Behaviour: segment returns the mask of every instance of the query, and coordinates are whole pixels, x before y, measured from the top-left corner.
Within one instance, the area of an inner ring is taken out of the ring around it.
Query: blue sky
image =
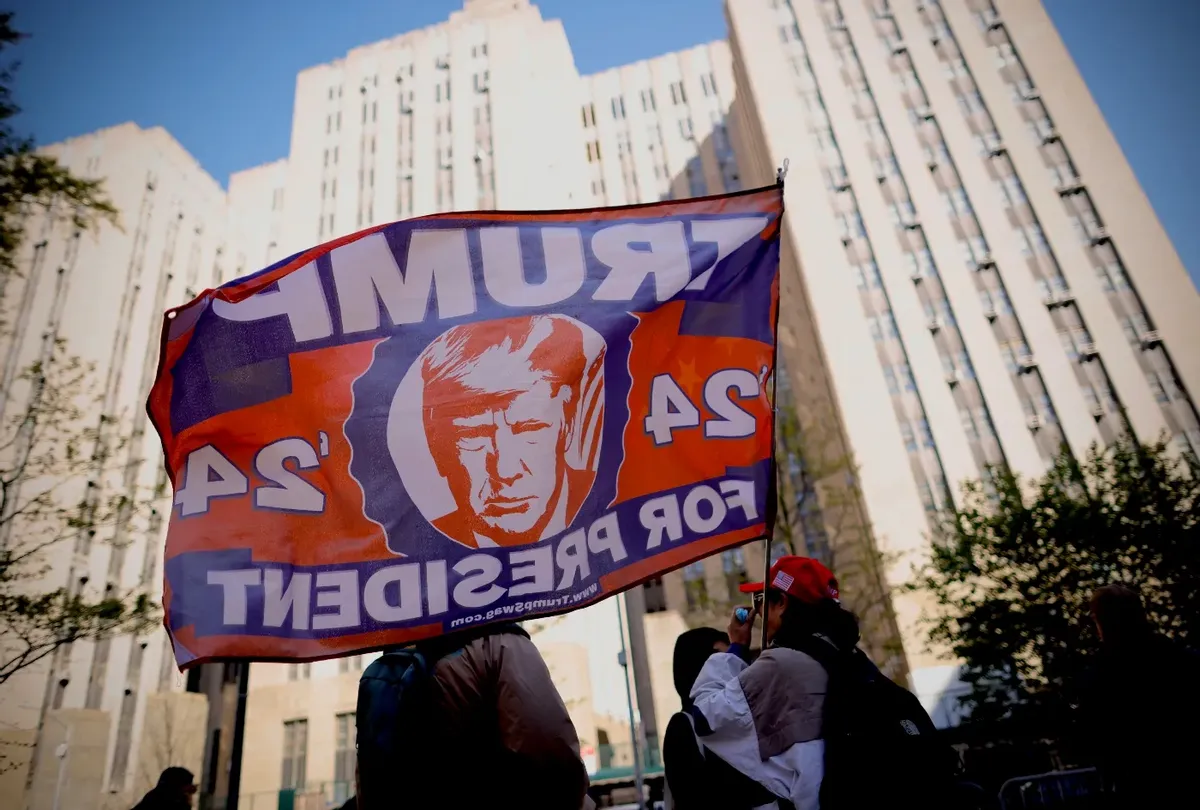
[[[15,89],[24,111],[15,124],[43,144],[125,121],[164,126],[224,185],[230,172],[287,155],[295,77],[299,69],[344,55],[349,48],[444,20],[461,0],[106,0],[10,0],[18,27],[34,36],[15,51],[23,64]],[[1197,80],[1200,76],[1200,2],[1184,0],[1045,0],[1045,4],[1194,280],[1200,285],[1200,165],[1194,146],[1200,126]],[[721,0],[537,0],[544,16],[563,19],[580,72],[587,73],[725,36]]]

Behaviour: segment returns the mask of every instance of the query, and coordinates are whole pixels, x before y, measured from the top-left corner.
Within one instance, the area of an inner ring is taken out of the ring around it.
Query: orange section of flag
[[[673,301],[649,313],[637,314],[638,322],[631,335],[629,369],[632,381],[628,399],[629,417],[624,436],[624,459],[618,474],[616,503],[722,476],[728,467],[748,466],[770,457],[772,446],[772,413],[767,394],[767,380],[773,364],[773,347],[753,339],[678,335],[685,302]],[[724,382],[739,382],[741,387],[725,387]]]
[[[305,392],[303,397],[289,396],[213,417],[183,431],[172,444],[177,453],[170,460],[186,487],[187,453],[210,443],[248,479],[248,492],[241,496],[212,498],[206,514],[180,518],[177,513],[170,530],[171,556],[191,551],[252,548],[254,559],[309,565],[388,558],[381,528],[363,515],[362,491],[349,472],[351,449],[342,429],[352,409],[352,383],[370,365],[376,340],[352,345],[295,353],[289,358],[292,390]],[[257,474],[254,460],[262,447],[289,436],[303,439],[319,452],[319,465],[314,469],[298,469],[292,459],[284,465],[325,497],[321,513],[295,513],[254,507],[254,489],[272,484]]]

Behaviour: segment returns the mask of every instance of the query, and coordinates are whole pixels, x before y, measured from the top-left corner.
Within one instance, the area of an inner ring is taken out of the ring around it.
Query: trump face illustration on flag
[[[444,535],[469,547],[520,546],[559,534],[570,524],[591,488],[597,466],[603,419],[603,341],[594,331],[567,316],[541,315],[495,320],[453,327],[432,342],[414,364],[421,381],[421,422],[429,453],[453,503],[453,510],[443,515],[430,514],[419,498],[414,499],[430,523]]]

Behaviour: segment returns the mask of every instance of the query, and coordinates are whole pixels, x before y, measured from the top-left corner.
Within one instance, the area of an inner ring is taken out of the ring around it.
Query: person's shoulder
[[[505,625],[493,629],[473,639],[468,646],[472,654],[494,664],[503,666],[518,665],[522,662],[533,660],[542,661],[541,653],[525,631],[516,625]]]
[[[744,688],[762,684],[766,681],[782,679],[810,689],[819,690],[824,689],[828,677],[824,666],[810,654],[797,649],[785,647],[771,647],[766,650],[750,665],[739,676]]]
[[[668,721],[664,734],[664,741],[684,734],[693,735],[693,726],[685,711],[680,711],[673,714]]]
[[[763,665],[770,668],[781,668],[807,671],[817,669],[823,671],[823,667],[820,661],[814,655],[807,651],[790,647],[771,647],[761,653],[752,666]]]

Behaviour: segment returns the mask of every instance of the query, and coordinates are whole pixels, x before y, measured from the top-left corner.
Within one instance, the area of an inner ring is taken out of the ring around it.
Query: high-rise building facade
[[[909,563],[926,540],[938,512],[961,497],[959,481],[986,478],[1000,464],[1026,476],[1038,476],[1064,445],[1078,456],[1127,432],[1147,441],[1165,435],[1179,448],[1200,449],[1195,396],[1200,396],[1200,303],[1197,293],[1041,4],[1032,0],[886,2],[882,0],[726,0],[737,85],[741,158],[750,184],[768,182],[777,165],[788,159],[782,342],[786,359],[827,385],[838,415],[825,428],[839,432],[856,462],[866,518],[881,549],[901,553]],[[914,686],[931,707],[953,677],[954,666],[928,655],[913,623],[921,605],[912,598],[896,602]]]
[[[285,169],[279,169],[283,216],[270,255],[274,259],[371,225],[451,210],[580,207],[589,204],[578,107],[578,76],[561,22],[544,20],[529,0],[470,0],[449,21],[354,49],[338,60],[302,71],[297,78],[291,141]],[[231,181],[232,206],[240,205],[237,174]]]
[[[139,591],[155,596],[159,590],[165,521],[171,507],[160,442],[145,418],[144,405],[156,368],[163,311],[248,269],[236,230],[229,222],[224,191],[165,130],[125,124],[59,143],[44,150],[79,177],[105,179],[104,192],[121,214],[119,226],[106,223],[91,231],[76,229],[62,212],[31,217],[17,260],[17,273],[3,279],[0,349],[4,420],[41,411],[42,430],[5,432],[5,474],[20,468],[21,454],[38,454],[65,438],[78,438],[81,451],[90,455],[97,449],[87,435],[94,432],[106,462],[94,464],[84,476],[57,482],[52,498],[69,508],[80,503],[80,518],[97,504],[122,494],[142,504],[157,490],[152,511],[129,524],[102,522],[92,530],[5,516],[0,544],[15,554],[29,551],[51,528],[60,538],[37,554],[26,570],[42,576],[26,583],[35,594],[59,590],[92,600]],[[56,648],[9,678],[0,694],[4,804],[19,807],[22,794],[32,807],[49,807],[61,780],[61,805],[93,809],[109,793],[125,798],[146,779],[136,746],[146,720],[146,695],[182,690],[164,631],[157,627],[146,635],[82,641]],[[92,368],[78,385],[36,387],[22,383],[22,373],[39,364],[53,381],[73,359]],[[48,488],[48,482],[26,476],[6,488],[6,505],[25,504]],[[44,409],[61,407],[51,388],[83,409],[82,421],[64,424]],[[158,702],[156,711],[181,712],[176,724],[183,731],[186,703]],[[22,650],[20,638],[0,637],[6,660]],[[66,743],[66,758],[53,756],[60,743]],[[36,742],[32,764],[22,760]],[[200,766],[198,752],[186,761]]]

